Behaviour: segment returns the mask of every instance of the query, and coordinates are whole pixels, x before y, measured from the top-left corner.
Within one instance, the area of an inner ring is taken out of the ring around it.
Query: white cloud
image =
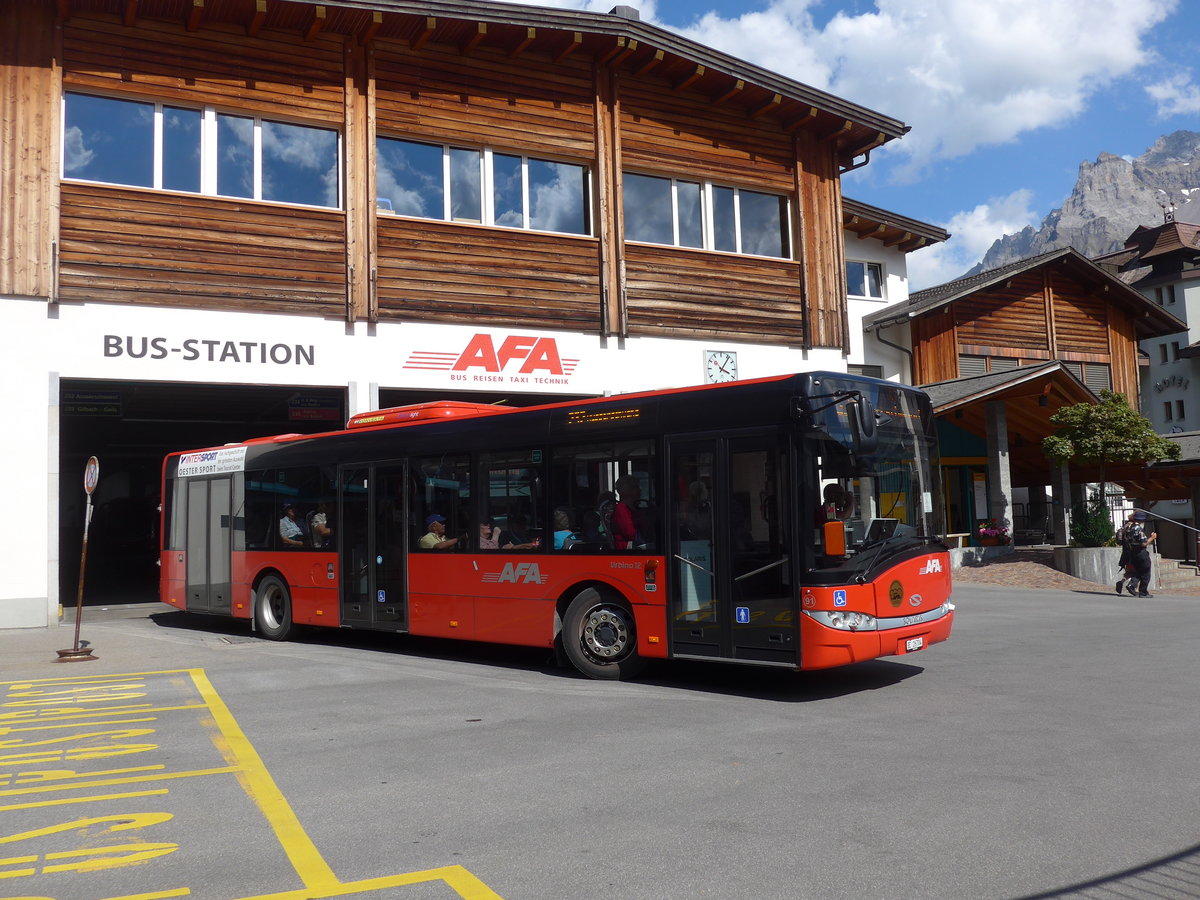
[[[994,198],[969,210],[958,213],[944,226],[952,235],[948,241],[914,252],[907,257],[907,266],[911,291],[916,291],[960,277],[979,260],[999,236],[1018,232],[1027,226],[1037,226],[1041,219],[1031,207],[1032,192],[1027,189],[1020,189],[1006,196]]]
[[[1167,79],[1147,86],[1145,91],[1156,103],[1156,111],[1159,118],[1165,118],[1178,115],[1192,115],[1200,113],[1200,87],[1191,82],[1191,71],[1178,73]]]

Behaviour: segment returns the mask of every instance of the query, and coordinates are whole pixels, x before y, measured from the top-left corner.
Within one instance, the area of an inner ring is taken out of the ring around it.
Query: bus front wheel
[[[593,587],[579,593],[571,602],[564,618],[562,638],[565,652],[572,664],[583,674],[598,679],[626,680],[634,677],[644,669],[646,661],[637,654],[636,630],[632,612],[626,604],[605,596]]]
[[[292,613],[290,593],[286,584],[278,576],[268,575],[262,579],[255,593],[254,616],[257,630],[266,638],[278,641],[286,640],[293,630]]]

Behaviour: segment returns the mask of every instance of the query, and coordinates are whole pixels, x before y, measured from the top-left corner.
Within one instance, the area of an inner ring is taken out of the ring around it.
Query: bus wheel
[[[256,628],[266,638],[278,641],[286,640],[293,630],[290,594],[286,584],[278,577],[270,575],[263,578],[255,594],[254,613]]]
[[[572,664],[582,673],[596,679],[629,679],[641,672],[645,665],[645,660],[638,656],[635,626],[632,612],[624,603],[606,597],[593,587],[579,593],[570,603],[564,620],[562,638],[565,651]]]

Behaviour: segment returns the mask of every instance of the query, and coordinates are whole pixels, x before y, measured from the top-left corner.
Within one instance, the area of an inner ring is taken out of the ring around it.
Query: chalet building
[[[324,431],[365,410],[445,396],[517,404],[866,363],[859,324],[868,309],[904,298],[904,254],[946,233],[841,197],[840,176],[908,129],[902,123],[642,22],[623,5],[606,15],[504,4],[381,0],[8,0],[0,7],[0,355],[7,411],[20,430],[8,446],[12,515],[5,518],[6,576],[0,584],[0,627],[45,626],[75,597],[88,456],[101,459],[86,579],[90,598],[153,598],[159,471],[163,452],[274,433]]]
[[[1178,331],[1143,340],[1140,345],[1145,363],[1141,372],[1142,412],[1160,434],[1178,436],[1185,451],[1194,449],[1194,442],[1186,439],[1200,432],[1200,345],[1200,201],[1191,200],[1177,209],[1165,208],[1163,224],[1153,227],[1139,226],[1127,239],[1123,248],[1094,260],[1182,322]],[[1200,481],[1189,477],[1188,490],[1181,492],[1155,484],[1134,484],[1131,489],[1144,506],[1154,506],[1153,512],[1190,526],[1196,527],[1196,490],[1200,488]],[[1196,544],[1195,533],[1186,528],[1166,528],[1159,537],[1162,551],[1169,555],[1190,559]],[[1186,453],[1178,463],[1154,467],[1162,474],[1170,471],[1180,475],[1200,469],[1200,456]]]
[[[932,395],[939,420],[950,532],[969,533],[977,521],[992,517],[1066,543],[1071,490],[1097,478],[1074,465],[1069,473],[1052,466],[1041,452],[1041,440],[1054,430],[1047,419],[1060,407],[1094,399],[1102,388],[1124,393],[1136,409],[1139,395],[1138,344],[1180,332],[1185,324],[1165,307],[1151,301],[1106,269],[1068,247],[911,294],[906,300],[865,316],[870,352],[883,363],[886,373],[903,372]],[[1016,488],[1028,488],[1028,506],[1018,518],[1013,496]]]

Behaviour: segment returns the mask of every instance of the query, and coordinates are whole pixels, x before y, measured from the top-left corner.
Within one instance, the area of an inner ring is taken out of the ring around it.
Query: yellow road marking
[[[50,785],[35,787],[0,790],[0,797],[14,796],[95,787],[104,787],[123,784],[133,784],[190,777],[221,774],[237,774],[238,766],[230,766],[208,769],[121,778],[102,779],[91,781]]]
[[[273,894],[241,898],[241,900],[316,900],[435,881],[442,881],[465,900],[502,900],[502,898],[466,869],[461,866],[450,866],[441,868],[351,882],[328,885],[316,891],[304,889]]]
[[[0,806],[0,812],[49,807],[108,800],[112,800],[161,795],[169,794],[169,789],[160,789],[83,797],[52,800]]]
[[[273,780],[261,759],[212,685],[203,670],[193,669],[191,673],[194,683],[209,707],[221,735],[219,739],[214,736],[214,743],[228,762],[241,768],[237,775],[243,787],[274,829],[284,850],[302,881],[309,888],[332,886],[338,883],[337,878],[301,825],[286,799]]]

